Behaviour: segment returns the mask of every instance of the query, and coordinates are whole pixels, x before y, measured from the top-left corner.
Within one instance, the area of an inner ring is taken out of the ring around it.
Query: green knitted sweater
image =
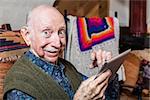
[[[61,87],[49,76],[40,69],[37,66],[27,59],[27,57],[23,56],[18,60],[8,72],[5,78],[4,91],[4,100],[6,97],[7,92],[13,89],[17,89],[22,91],[35,98],[38,100],[69,100],[69,97],[65,92],[62,87]],[[71,82],[72,90],[73,88],[74,92],[77,90],[82,80],[81,76],[73,66],[72,64],[71,64],[67,61],[63,59],[60,59],[60,61],[64,64],[65,68],[64,72],[65,74]]]

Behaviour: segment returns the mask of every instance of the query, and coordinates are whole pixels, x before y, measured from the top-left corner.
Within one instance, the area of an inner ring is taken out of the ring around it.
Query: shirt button
[[[58,72],[55,72],[54,75],[57,76],[58,74]]]

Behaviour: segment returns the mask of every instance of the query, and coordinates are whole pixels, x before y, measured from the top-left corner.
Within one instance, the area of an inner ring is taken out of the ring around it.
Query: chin
[[[55,64],[55,63],[58,59],[58,56],[54,57],[45,57],[44,59],[49,62]]]

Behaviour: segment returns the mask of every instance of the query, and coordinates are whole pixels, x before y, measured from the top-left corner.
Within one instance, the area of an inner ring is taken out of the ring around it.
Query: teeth
[[[45,51],[54,53],[59,51],[53,48],[49,48],[51,49],[44,49]]]
[[[47,51],[49,52],[56,53],[58,51]]]

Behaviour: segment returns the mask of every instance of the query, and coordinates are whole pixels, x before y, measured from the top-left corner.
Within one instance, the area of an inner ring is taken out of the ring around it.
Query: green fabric
[[[65,92],[62,87],[61,87],[49,76],[40,69],[34,64],[30,61],[24,56],[17,61],[9,71],[7,75],[6,75],[4,87],[4,98],[9,90],[16,89],[20,90],[35,98],[39,100],[69,100],[69,97]],[[71,85],[74,91],[76,91],[78,88],[80,84],[82,79],[80,75],[73,66],[73,65],[66,61],[67,60],[59,59],[64,65],[65,67],[65,74],[71,82]]]

